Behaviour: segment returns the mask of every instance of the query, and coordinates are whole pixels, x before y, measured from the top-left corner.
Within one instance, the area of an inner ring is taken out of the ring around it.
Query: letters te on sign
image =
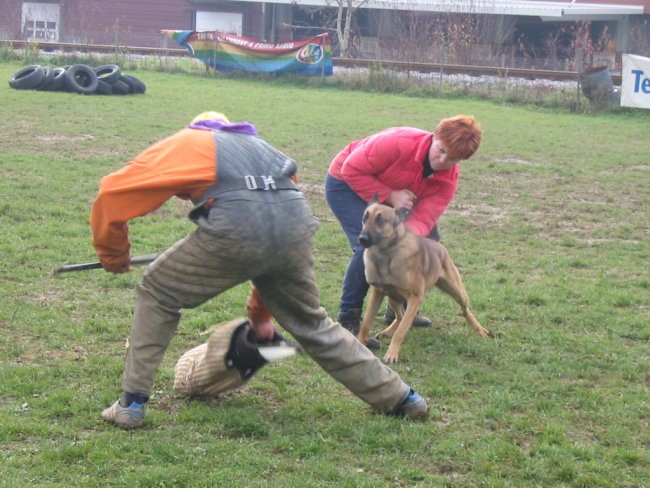
[[[633,107],[650,109],[650,58],[629,54],[622,54],[622,63],[621,106]]]

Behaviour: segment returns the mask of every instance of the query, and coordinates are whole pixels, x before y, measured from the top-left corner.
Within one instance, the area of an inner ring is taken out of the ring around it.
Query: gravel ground
[[[492,87],[503,84],[514,87],[529,87],[539,89],[545,89],[551,91],[560,91],[564,92],[576,89],[577,81],[560,81],[541,79],[532,79],[512,77],[480,76],[474,76],[463,74],[442,74],[442,81],[461,88],[466,87]],[[401,78],[414,77],[425,83],[437,84],[441,82],[441,77],[440,73],[400,72],[391,72],[391,75]],[[369,70],[365,68],[348,68],[334,67],[334,77],[352,78],[356,75],[361,75],[368,76]]]

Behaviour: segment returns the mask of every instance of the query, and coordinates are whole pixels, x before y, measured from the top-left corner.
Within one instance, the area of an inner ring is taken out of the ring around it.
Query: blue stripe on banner
[[[331,76],[333,72],[331,61],[328,63],[324,60],[316,64],[306,64],[295,61],[277,60],[266,60],[263,62],[253,62],[231,61],[223,59],[199,59],[216,70],[225,71],[244,71],[252,73],[283,73],[296,72],[310,76],[321,76],[319,75]]]

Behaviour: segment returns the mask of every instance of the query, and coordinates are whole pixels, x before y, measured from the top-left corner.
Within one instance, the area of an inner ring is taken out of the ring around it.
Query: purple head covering
[[[188,125],[189,128],[201,130],[216,130],[234,132],[258,136],[257,130],[255,126],[247,122],[228,123],[223,121],[222,119],[207,119],[195,122]]]

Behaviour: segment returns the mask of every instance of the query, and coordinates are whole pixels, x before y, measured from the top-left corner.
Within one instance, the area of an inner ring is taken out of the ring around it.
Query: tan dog
[[[359,242],[364,248],[364,259],[366,279],[372,288],[367,309],[360,327],[358,338],[364,345],[368,337],[372,322],[385,296],[389,296],[389,303],[396,317],[392,324],[378,335],[392,337],[391,343],[384,357],[384,362],[398,362],[401,345],[424,299],[425,293],[434,286],[453,297],[461,306],[463,314],[472,328],[480,335],[485,337],[489,336],[490,332],[481,326],[468,307],[469,299],[459,273],[444,246],[433,240],[416,236],[402,225],[410,210],[406,208],[394,209],[385,205],[379,204],[374,197],[363,215],[363,228],[359,237]],[[403,302],[407,303],[406,312],[402,307]]]

